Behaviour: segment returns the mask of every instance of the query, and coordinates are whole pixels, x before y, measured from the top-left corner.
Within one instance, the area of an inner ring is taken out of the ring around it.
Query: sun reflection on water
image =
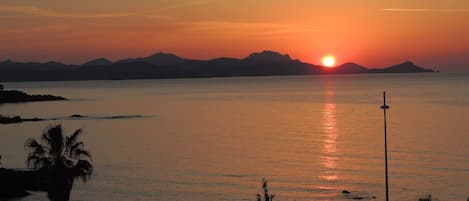
[[[337,152],[337,142],[338,132],[336,118],[336,104],[331,101],[333,94],[326,92],[326,102],[321,112],[321,121],[322,133],[324,137],[323,144],[321,152],[322,153],[321,160],[321,165],[324,169],[320,177],[328,181],[333,181],[338,179],[337,170],[337,159],[338,161]]]

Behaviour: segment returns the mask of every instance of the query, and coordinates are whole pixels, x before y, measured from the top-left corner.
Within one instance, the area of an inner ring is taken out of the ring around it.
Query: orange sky
[[[244,57],[252,52],[267,49],[289,54],[293,57],[311,63],[319,64],[321,56],[327,54],[335,55],[339,63],[351,61],[370,67],[380,67],[408,60],[412,60],[421,65],[442,70],[469,70],[469,0],[338,0],[334,1],[316,0],[259,0],[255,1],[241,0],[132,0],[86,0],[74,1],[52,0],[41,1],[33,0],[1,0],[0,5],[0,60],[11,59],[18,61],[45,61],[54,60],[69,63],[80,63],[99,57],[105,57],[113,60],[125,58],[146,56],[159,51],[170,52],[186,58],[203,59],[225,56],[234,57]]]

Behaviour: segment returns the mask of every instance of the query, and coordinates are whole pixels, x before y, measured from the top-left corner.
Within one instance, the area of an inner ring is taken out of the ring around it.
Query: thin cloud
[[[38,16],[47,17],[62,18],[85,19],[102,19],[109,18],[132,17],[140,17],[155,18],[162,19],[171,18],[170,16],[154,15],[150,14],[130,13],[69,13],[53,11],[32,6],[10,6],[0,5],[0,11],[5,12],[12,12],[22,14]]]
[[[277,30],[277,32],[289,33],[294,32],[320,32],[324,30],[317,27],[307,26],[308,25],[290,24],[269,23],[247,22],[243,22],[221,21],[200,21],[196,22],[189,23],[195,26],[200,28],[211,29],[217,29],[221,28],[225,29],[258,30]]]
[[[382,10],[384,11],[391,12],[469,12],[469,9],[439,9],[421,8],[386,8]]]
[[[208,4],[212,2],[211,0],[199,0],[197,1],[182,2],[180,3],[172,4],[162,8],[163,9],[174,9],[179,8],[190,7],[204,5]]]
[[[188,22],[186,23],[188,27],[191,27],[192,32],[209,33],[218,33],[222,32],[224,37],[244,37],[260,39],[276,39],[293,38],[300,34],[310,34],[318,32],[326,32],[327,30],[312,26],[297,24],[288,24],[270,23],[248,22],[217,21],[198,21],[196,22]]]

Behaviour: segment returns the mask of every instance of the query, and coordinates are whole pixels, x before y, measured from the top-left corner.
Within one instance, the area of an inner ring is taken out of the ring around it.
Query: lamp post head
[[[384,110],[386,110],[390,108],[389,105],[386,104],[386,93],[387,92],[383,91],[383,104],[380,108]]]

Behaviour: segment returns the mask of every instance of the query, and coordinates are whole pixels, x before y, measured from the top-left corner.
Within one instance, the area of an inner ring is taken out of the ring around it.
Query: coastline
[[[383,72],[363,73],[334,73],[312,74],[295,74],[273,75],[247,75],[225,76],[209,76],[189,77],[191,76],[183,77],[172,77],[150,78],[139,78],[117,79],[64,79],[42,80],[32,80],[10,81],[0,81],[3,83],[27,83],[32,82],[30,83],[41,82],[63,82],[72,81],[70,82],[79,81],[84,81],[82,82],[91,81],[114,81],[145,80],[183,80],[202,79],[206,79],[229,78],[251,78],[274,77],[294,77],[317,76],[333,76],[352,75],[350,76],[357,75],[398,75],[421,74],[431,74],[450,73],[459,74],[461,73],[449,72],[444,72],[434,71],[432,72],[422,72],[400,73],[387,73]]]

